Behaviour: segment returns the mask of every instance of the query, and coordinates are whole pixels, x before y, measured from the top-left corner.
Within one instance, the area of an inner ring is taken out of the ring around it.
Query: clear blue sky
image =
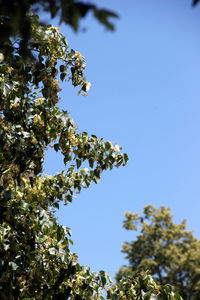
[[[130,160],[128,166],[104,173],[99,185],[94,184],[75,198],[73,203],[60,209],[57,215],[60,223],[72,229],[74,244],[71,250],[78,254],[80,263],[91,266],[94,271],[104,269],[113,276],[120,266],[126,263],[120,251],[123,242],[133,240],[134,232],[126,232],[122,227],[124,211],[141,212],[145,204],[152,204],[156,206],[164,205],[171,208],[176,222],[186,219],[189,229],[194,230],[196,236],[200,238],[199,219],[200,203],[200,75],[200,6],[192,9],[190,0],[113,0],[107,1],[94,1],[119,13],[120,19],[116,22],[116,32],[110,33],[90,17],[81,23],[83,28],[87,27],[88,31],[75,34],[67,27],[62,25],[62,32],[66,35],[71,47],[81,52],[86,57],[88,80],[92,82],[92,89],[88,97],[77,96],[77,91],[67,83],[63,88],[60,105],[63,109],[68,110],[78,125],[79,129],[122,145],[124,151],[128,153]],[[44,172],[53,174],[64,168],[60,156],[51,150],[47,154]]]

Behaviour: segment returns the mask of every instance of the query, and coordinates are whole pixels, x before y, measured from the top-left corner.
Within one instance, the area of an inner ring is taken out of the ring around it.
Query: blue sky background
[[[186,218],[189,230],[194,230],[195,235],[200,238],[199,218],[200,210],[199,198],[200,194],[200,53],[200,5],[193,9],[190,0],[112,0],[108,1],[103,0],[94,2],[119,13],[120,19],[115,22],[117,30],[113,33],[108,32],[91,17],[81,23],[82,29],[86,27],[88,31],[75,34],[66,25],[61,27],[72,48],[82,53],[87,59],[87,79],[93,83],[88,97],[77,96],[77,91],[67,83],[62,87],[60,107],[68,111],[78,125],[79,129],[122,145],[130,160],[128,166],[105,172],[98,186],[94,184],[75,198],[72,204],[62,207],[58,213],[59,222],[71,228],[74,245],[71,250],[78,254],[80,263],[90,266],[93,271],[104,269],[113,276],[121,265],[126,263],[120,251],[123,242],[132,240],[135,236],[133,232],[127,232],[122,227],[124,211],[141,212],[145,204],[152,204],[156,206],[164,205],[171,208],[176,223]],[[64,168],[60,155],[50,150],[46,156],[44,172],[54,174]]]

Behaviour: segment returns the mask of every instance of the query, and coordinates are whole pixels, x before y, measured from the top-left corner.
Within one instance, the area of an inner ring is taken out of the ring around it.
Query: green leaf
[[[60,74],[60,78],[63,82],[66,77],[67,75],[67,73],[63,72]]]
[[[106,150],[107,150],[111,149],[112,145],[112,143],[108,141],[106,142],[105,143]]]
[[[102,270],[100,271],[99,272],[101,278],[102,284],[104,286],[105,286],[107,282],[106,276],[104,271]]]
[[[64,65],[60,65],[60,72],[62,72],[62,73],[66,71],[67,67]]]
[[[78,169],[80,167],[82,162],[81,161],[80,159],[76,159],[76,165]]]
[[[89,165],[92,169],[93,168],[95,160],[94,162],[94,159],[90,158],[92,159],[89,159]]]
[[[57,152],[59,150],[60,146],[58,143],[56,144],[54,144],[54,150]]]
[[[125,152],[124,155],[124,159],[126,163],[128,162],[129,158],[127,154]]]

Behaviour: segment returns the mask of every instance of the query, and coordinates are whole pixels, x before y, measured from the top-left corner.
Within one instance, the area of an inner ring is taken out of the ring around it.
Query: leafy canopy
[[[68,229],[58,225],[52,211],[53,207],[58,209],[60,201],[71,202],[74,194],[89,186],[91,182],[98,182],[103,170],[111,169],[115,166],[125,165],[128,159],[127,154],[120,154],[120,147],[116,147],[110,142],[99,139],[95,136],[88,136],[87,132],[79,133],[73,120],[66,111],[60,110],[56,104],[59,100],[59,81],[71,81],[74,86],[80,86],[82,91],[87,92],[90,85],[86,80],[84,76],[85,63],[84,58],[80,53],[69,49],[66,40],[56,27],[40,25],[37,16],[32,16],[31,38],[28,42],[28,46],[35,58],[32,62],[26,64],[19,54],[20,48],[20,41],[14,41],[15,47],[15,52],[9,53],[1,52],[0,75],[0,94],[1,98],[0,109],[0,154],[1,232],[1,258],[0,299],[20,299],[27,298],[36,299],[67,298],[70,294],[71,300],[78,295],[84,299],[89,299],[94,294],[98,294],[99,289],[105,284],[106,279],[104,272],[93,276],[88,269],[80,266],[77,262],[76,256],[69,251],[70,238]],[[44,158],[44,153],[49,146],[62,153],[66,170],[54,176],[45,176],[41,175]],[[89,167],[80,168],[83,163]]]
[[[89,12],[92,12],[95,19],[102,24],[109,30],[114,30],[114,26],[110,20],[110,18],[118,18],[117,14],[107,9],[99,8],[95,4],[81,1],[71,0],[1,0],[0,3],[0,46],[6,48],[11,52],[14,50],[13,45],[8,42],[11,36],[14,38],[21,37],[19,48],[20,54],[26,57],[30,57],[30,50],[28,42],[32,35],[32,30],[33,20],[30,14],[34,13],[33,14],[45,12],[49,13],[52,18],[56,17],[59,19],[60,23],[64,23],[72,27],[76,32],[79,28],[80,19],[84,18]]]
[[[86,66],[84,58],[80,53],[69,48],[64,36],[60,33],[59,28],[42,24],[37,16],[29,11],[29,5],[37,3],[33,1],[3,1],[0,10],[1,25],[5,30],[0,47],[0,199],[0,299],[5,300],[24,299],[22,300],[77,299],[104,299],[103,293],[107,299],[170,299],[174,300],[182,299],[167,286],[159,287],[148,274],[134,274],[115,285],[107,286],[110,282],[109,276],[103,271],[92,273],[88,267],[82,266],[78,263],[77,255],[70,252],[71,233],[69,228],[59,225],[54,215],[55,210],[59,208],[59,202],[64,201],[66,205],[73,200],[73,195],[90,186],[91,182],[98,183],[103,171],[126,164],[129,156],[121,153],[120,147],[93,135],[89,136],[86,132],[79,132],[77,127],[67,111],[62,110],[56,105],[59,101],[60,81],[71,82],[73,86],[80,86],[79,94],[89,91],[90,85],[83,74]],[[42,171],[45,150],[52,147],[63,155],[65,170],[55,175],[43,176]],[[21,25],[15,28],[13,24],[17,20]],[[30,22],[29,27],[25,28],[27,17]],[[41,6],[51,2],[40,1]],[[46,6],[52,8],[58,2],[52,1],[52,6]],[[21,20],[20,9],[25,21]],[[23,49],[28,49],[29,55],[27,58],[27,52]],[[26,15],[26,7],[29,12]]]
[[[170,284],[176,287],[176,289],[184,299],[190,300],[196,300],[200,299],[200,241],[193,236],[192,232],[186,230],[186,222],[184,221],[180,224],[173,223],[171,214],[169,209],[164,207],[156,208],[150,205],[145,207],[142,216],[128,212],[125,215],[124,227],[128,230],[134,230],[139,231],[139,234],[134,241],[123,243],[122,252],[126,254],[129,265],[121,268],[117,275],[118,279],[122,278],[130,272],[137,270],[148,270],[153,276],[159,284]]]

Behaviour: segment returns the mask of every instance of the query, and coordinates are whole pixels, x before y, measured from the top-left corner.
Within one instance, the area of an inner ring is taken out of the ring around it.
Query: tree
[[[109,30],[114,30],[114,26],[110,20],[110,18],[118,18],[117,14],[107,9],[100,9],[94,4],[81,1],[71,0],[1,0],[0,3],[0,47],[12,52],[14,49],[12,43],[10,43],[10,37],[20,37],[19,52],[24,57],[30,57],[31,48],[29,48],[28,42],[32,35],[32,24],[33,20],[31,14],[35,14],[41,12],[49,13],[52,18],[56,17],[59,18],[60,23],[64,23],[72,27],[76,32],[79,28],[80,19],[84,18],[89,12],[92,12],[95,19],[105,26]]]
[[[62,199],[67,203],[72,200],[73,194],[90,185],[91,181],[98,182],[103,170],[110,169],[114,166],[124,165],[128,159],[127,155],[120,154],[119,148],[94,136],[89,136],[84,132],[79,134],[73,121],[65,111],[61,111],[56,105],[59,99],[58,94],[60,90],[57,75],[62,81],[71,80],[74,86],[81,86],[81,91],[87,92],[90,85],[83,76],[85,65],[84,59],[80,53],[69,49],[64,37],[56,27],[40,25],[36,16],[32,16],[32,38],[27,45],[36,59],[30,63],[25,63],[19,55],[19,40],[15,41],[15,53],[1,53],[0,72],[1,70],[0,93],[1,97],[0,136],[1,211],[1,281],[0,299],[21,299],[25,298],[36,299],[51,299],[64,297],[81,294],[82,298],[89,299],[95,293],[99,292],[92,286],[104,278],[102,273],[98,277],[93,277],[88,270],[83,269],[76,261],[76,256],[69,252],[69,230],[57,224],[52,209],[59,207],[59,203]],[[41,176],[44,152],[51,145],[57,151],[62,151],[66,170],[54,176]],[[82,163],[88,163],[88,167],[81,168]],[[79,292],[80,285],[86,286]]]
[[[72,27],[76,32],[79,28],[80,20],[86,16],[90,12],[92,12],[95,19],[102,24],[109,30],[114,30],[114,24],[110,20],[110,18],[117,18],[118,16],[115,12],[108,9],[99,8],[94,3],[72,0],[1,0],[0,3],[0,48],[11,52],[14,50],[11,42],[10,44],[10,37],[21,37],[19,48],[20,54],[24,57],[30,57],[30,50],[28,46],[28,41],[31,37],[32,25],[32,18],[30,13],[35,14],[41,12],[48,12],[52,18],[56,17],[59,18],[60,23],[64,23]],[[193,0],[192,3],[194,7],[199,3],[199,0]]]
[[[149,271],[151,275],[155,278],[158,283],[162,285],[167,283],[173,285],[183,298],[189,300],[195,300],[200,299],[200,241],[193,236],[192,232],[186,230],[186,222],[184,221],[180,224],[173,223],[170,209],[164,207],[156,208],[150,205],[145,207],[144,208],[142,216],[128,212],[125,215],[124,227],[129,230],[134,230],[138,231],[138,225],[140,225],[139,234],[134,241],[123,243],[122,252],[126,254],[126,259],[128,259],[129,265],[121,268],[117,275],[117,279],[123,278],[127,274],[136,270]]]
[[[90,84],[84,76],[85,63],[84,58],[80,53],[69,48],[64,36],[60,33],[59,28],[42,24],[37,16],[31,13],[27,15],[30,21],[30,35],[26,37],[26,46],[32,59],[22,52],[24,38],[17,30],[15,35],[10,30],[7,41],[4,40],[0,51],[0,208],[0,299],[5,300],[24,299],[28,300],[71,299],[104,299],[102,293],[109,282],[109,277],[103,270],[96,274],[91,272],[89,268],[78,264],[77,255],[70,252],[69,246],[72,242],[69,228],[59,225],[54,215],[55,210],[59,208],[59,204],[61,200],[67,204],[72,201],[74,193],[78,193],[84,188],[88,188],[91,182],[98,183],[103,171],[127,164],[128,156],[120,152],[121,148],[109,142],[98,138],[94,135],[90,136],[85,132],[79,132],[73,120],[66,111],[60,110],[58,106],[60,88],[59,81],[70,81],[75,86],[80,86],[79,93],[86,92],[90,89]],[[107,287],[106,299],[150,299],[152,295],[157,299],[181,299],[168,286],[158,287],[149,275],[136,274],[122,281],[117,285]],[[46,176],[41,173],[44,159],[44,153],[50,147],[62,153],[66,169],[59,174]],[[12,29],[12,21],[9,16],[1,14],[1,25]],[[21,1],[22,5],[28,1]]]

